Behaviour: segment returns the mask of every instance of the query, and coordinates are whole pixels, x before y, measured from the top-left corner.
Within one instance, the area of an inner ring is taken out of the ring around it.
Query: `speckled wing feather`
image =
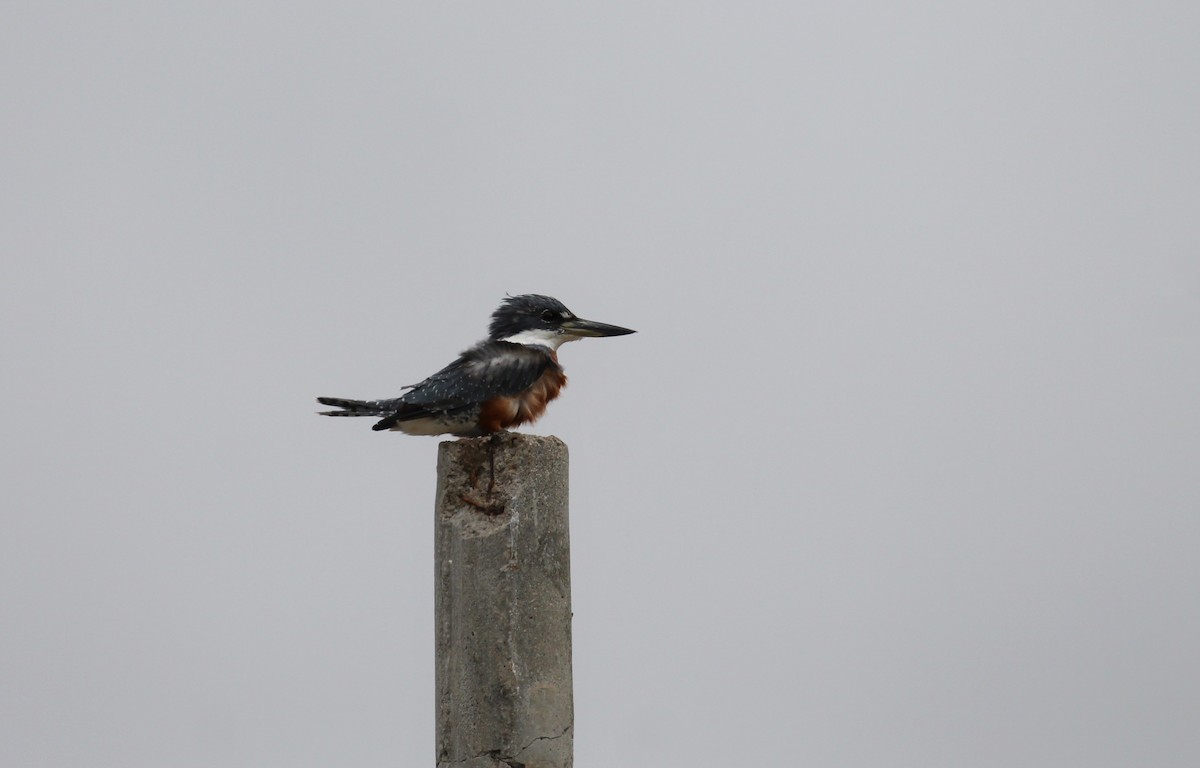
[[[497,396],[511,396],[523,391],[535,383],[547,368],[557,364],[546,349],[501,341],[486,341],[466,350],[457,360],[418,384],[398,399],[395,412],[373,426],[375,430],[389,429],[399,422],[471,408]]]

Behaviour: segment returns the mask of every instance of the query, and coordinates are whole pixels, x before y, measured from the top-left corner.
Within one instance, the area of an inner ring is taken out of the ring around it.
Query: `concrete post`
[[[439,448],[437,491],[435,621],[436,626],[437,754],[438,768],[571,768],[573,759],[573,713],[568,505],[568,455],[566,445],[557,438],[503,433],[492,437],[443,442]]]

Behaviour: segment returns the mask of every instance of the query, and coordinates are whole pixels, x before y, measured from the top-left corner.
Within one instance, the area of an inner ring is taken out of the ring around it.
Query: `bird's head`
[[[529,294],[507,297],[493,314],[489,330],[489,340],[546,346],[554,350],[563,343],[587,337],[619,336],[634,333],[633,330],[604,323],[580,319],[558,300],[548,296]]]

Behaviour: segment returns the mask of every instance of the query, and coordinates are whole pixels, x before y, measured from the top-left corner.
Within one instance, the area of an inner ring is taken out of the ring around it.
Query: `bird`
[[[318,397],[318,402],[341,410],[319,412],[328,417],[379,417],[373,431],[398,431],[409,435],[473,437],[492,435],[537,420],[568,382],[556,352],[562,344],[584,338],[620,336],[635,333],[632,329],[579,318],[557,299],[546,295],[527,294],[506,297],[492,315],[487,338],[462,352],[456,360],[419,383],[402,388],[408,391],[392,399],[370,400]]]

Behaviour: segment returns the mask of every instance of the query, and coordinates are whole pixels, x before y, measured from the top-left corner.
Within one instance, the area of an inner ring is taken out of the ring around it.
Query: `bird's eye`
[[[559,319],[559,315],[556,311],[547,309],[541,313],[541,319],[547,322],[551,322],[555,321]]]

